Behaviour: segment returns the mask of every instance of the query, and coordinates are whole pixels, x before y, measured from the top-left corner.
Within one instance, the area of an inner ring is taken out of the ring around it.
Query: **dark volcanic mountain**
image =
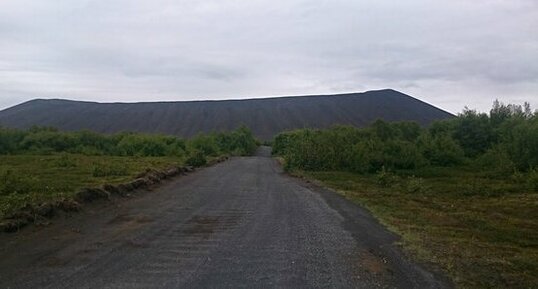
[[[27,128],[35,125],[56,127],[62,130],[79,130],[86,129],[106,133],[129,131],[170,134],[187,137],[203,132],[231,130],[243,124],[251,128],[254,134],[261,139],[270,139],[276,134],[282,131],[299,128],[323,128],[338,124],[360,126],[368,125],[377,119],[392,121],[410,120],[426,125],[433,121],[453,117],[451,114],[407,95],[393,90],[381,90],[368,92],[334,95],[306,96],[240,100],[172,102],[134,103],[98,103],[63,100],[34,100],[0,111],[0,125],[18,128]]]

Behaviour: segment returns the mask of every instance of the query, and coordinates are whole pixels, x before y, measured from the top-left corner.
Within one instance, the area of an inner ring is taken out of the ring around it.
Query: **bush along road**
[[[269,149],[262,146],[254,157],[237,157],[165,183],[155,190],[118,202],[107,202],[46,227],[26,229],[14,234],[0,235],[0,287],[7,288],[321,288],[447,288],[451,285],[432,269],[412,262],[401,253],[395,243],[399,239],[379,224],[367,212],[332,192],[284,174],[276,161],[270,157]]]

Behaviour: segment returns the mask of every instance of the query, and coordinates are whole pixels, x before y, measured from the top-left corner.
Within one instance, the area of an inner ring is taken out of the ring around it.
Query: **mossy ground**
[[[97,187],[104,184],[118,184],[131,180],[138,174],[150,168],[159,170],[174,165],[180,165],[184,163],[183,159],[175,157],[126,157],[104,156],[88,156],[76,154],[55,154],[53,155],[8,155],[0,156],[0,219],[7,214],[27,204],[34,204],[66,197],[72,197],[78,190],[88,187]]]
[[[385,182],[379,175],[365,175],[343,172],[293,172],[299,175],[320,181],[325,185],[336,190],[352,201],[365,206],[385,225],[402,236],[402,244],[409,253],[420,261],[438,264],[452,278],[459,288],[538,288],[538,194],[524,182],[525,176],[513,176],[505,178],[497,178],[469,167],[462,166],[453,168],[428,168],[423,170],[405,171],[397,172],[391,182]]]

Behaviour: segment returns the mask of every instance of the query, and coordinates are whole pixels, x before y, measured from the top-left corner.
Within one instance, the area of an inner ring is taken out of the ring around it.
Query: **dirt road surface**
[[[446,288],[451,287],[443,278],[408,260],[393,243],[398,239],[381,226],[364,210],[332,192],[286,175],[274,159],[270,158],[270,149],[261,147],[255,157],[239,157],[171,181],[152,191],[138,194],[130,199],[94,205],[68,218],[56,218],[53,225],[44,227],[28,228],[14,235],[0,234],[0,288]]]

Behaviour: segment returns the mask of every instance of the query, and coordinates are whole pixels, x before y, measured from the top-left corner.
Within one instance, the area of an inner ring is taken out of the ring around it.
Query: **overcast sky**
[[[485,111],[489,109],[494,99],[517,103],[529,100],[534,108],[538,107],[538,0],[458,0],[442,1],[424,0],[388,1],[330,0],[324,1],[278,0],[98,0],[0,0],[0,109],[34,98],[61,98],[98,101],[142,101],[245,98],[273,96],[357,92],[374,89],[393,88],[450,111],[459,112],[465,105]]]

